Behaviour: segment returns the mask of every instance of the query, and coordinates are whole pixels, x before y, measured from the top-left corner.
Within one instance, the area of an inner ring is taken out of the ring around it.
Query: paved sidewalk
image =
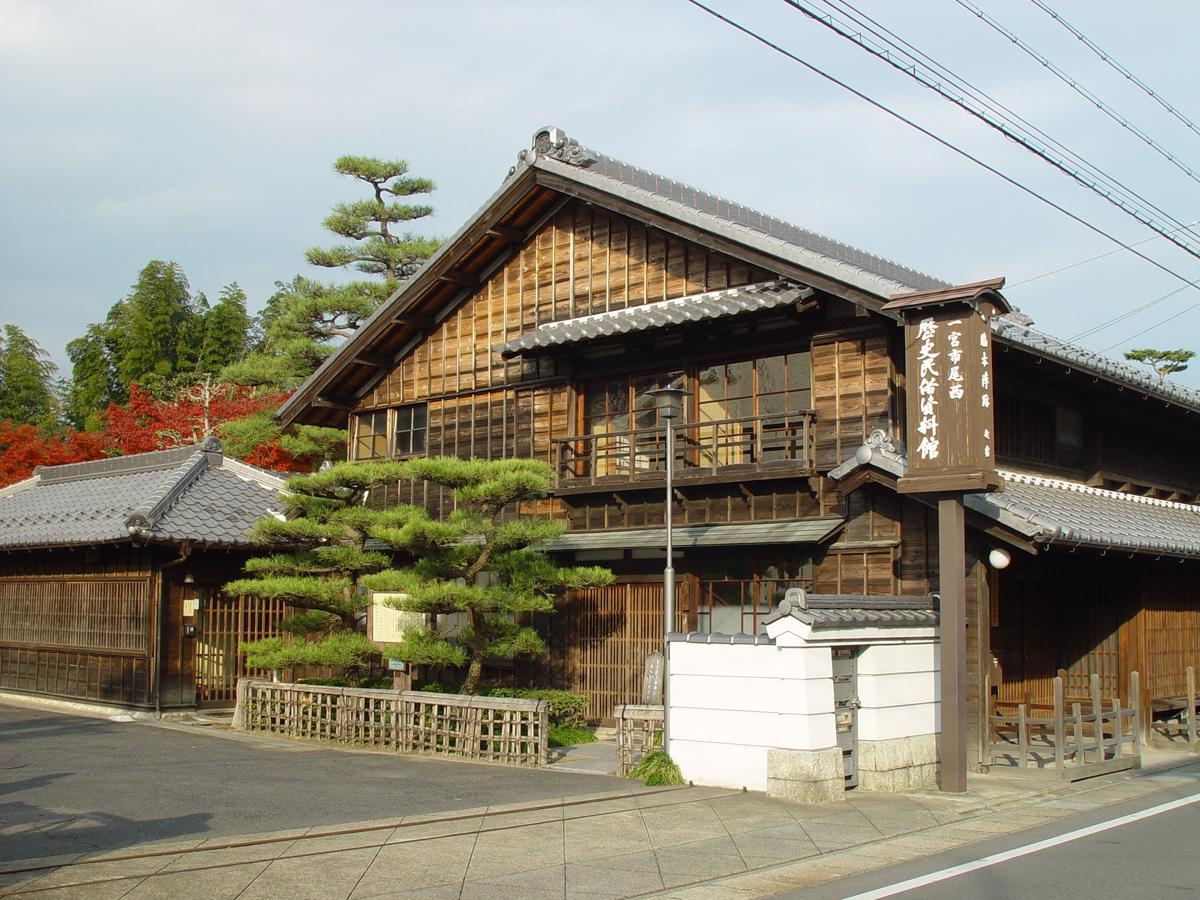
[[[98,857],[43,860],[49,868],[0,875],[0,893],[34,897],[129,898],[157,897],[268,898],[492,898],[610,898],[650,895],[697,899],[769,895],[1006,833],[1161,789],[1167,784],[1200,779],[1200,763],[1183,755],[1148,754],[1160,764],[1177,766],[1157,774],[1121,775],[1065,786],[1054,780],[1018,773],[972,777],[968,794],[958,796],[929,792],[894,795],[853,793],[845,803],[816,806],[775,801],[762,795],[710,788],[646,789],[632,783],[628,791],[525,804],[468,809],[450,814],[210,840],[145,845]],[[36,860],[0,869],[30,868]]]

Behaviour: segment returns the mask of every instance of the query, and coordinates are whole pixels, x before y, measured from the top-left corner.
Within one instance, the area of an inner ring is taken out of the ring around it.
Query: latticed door
[[[590,720],[612,720],[614,705],[641,703],[643,673],[647,654],[663,648],[663,586],[661,582],[635,582],[616,584],[602,588],[572,592],[563,613],[566,618],[567,654],[567,672],[571,690],[587,693],[590,697],[587,715]],[[676,629],[685,630],[691,617],[693,586],[690,579],[682,578],[676,585]]]
[[[233,597],[213,594],[200,599],[200,608],[197,612],[197,633],[195,641],[195,677],[197,706],[220,707],[232,705],[236,698],[237,678],[249,674],[262,674],[246,669],[244,655],[238,651],[242,643],[276,635],[279,623],[285,614],[285,605],[280,601],[237,596]]]

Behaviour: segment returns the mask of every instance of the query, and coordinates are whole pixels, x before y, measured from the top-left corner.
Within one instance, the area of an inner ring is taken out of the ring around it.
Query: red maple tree
[[[0,425],[0,488],[29,478],[37,466],[47,466],[98,459],[106,455],[106,439],[101,432],[79,432],[69,429],[60,435],[47,435],[34,425],[14,423],[10,420],[1,420]]]

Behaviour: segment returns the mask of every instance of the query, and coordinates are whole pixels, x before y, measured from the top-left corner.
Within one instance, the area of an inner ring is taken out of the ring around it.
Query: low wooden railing
[[[617,736],[617,775],[624,776],[647,754],[661,748],[664,717],[664,707],[660,705],[619,705],[614,708],[614,718]]]
[[[234,729],[407,753],[435,755],[524,766],[545,766],[548,754],[548,711],[546,701],[423,692],[343,688],[281,683],[245,678],[238,681]]]
[[[812,411],[797,411],[792,413],[755,416],[680,424],[676,431],[674,477],[681,480],[717,475],[727,471],[764,471],[772,467],[787,466],[808,471],[814,467]],[[558,487],[572,487],[635,480],[657,480],[663,477],[666,459],[664,427],[659,427],[597,433],[556,440],[554,450]]]
[[[1043,769],[1052,764],[1062,781],[1072,781],[1141,766],[1141,730],[1137,704],[1124,708],[1116,697],[1107,704],[1102,700],[1100,676],[1093,673],[1090,682],[1090,696],[1086,700],[1068,701],[1064,696],[1064,681],[1060,675],[1053,680],[1053,706],[1017,704],[1016,715],[996,714],[989,715],[988,763],[995,766],[998,757],[1004,757],[1018,767],[1035,766]],[[1129,688],[1131,698],[1141,697],[1138,672],[1131,672]]]

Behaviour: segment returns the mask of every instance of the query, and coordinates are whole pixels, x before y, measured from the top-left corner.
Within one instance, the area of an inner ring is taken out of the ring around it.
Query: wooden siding
[[[359,409],[385,407],[469,392],[511,387],[523,381],[556,374],[552,371],[539,371],[536,361],[502,360],[491,348],[543,324],[749,283],[773,277],[767,273],[670,236],[635,221],[573,200],[523,246],[515,257],[491,277],[479,291],[445,319],[360,402]],[[487,405],[471,410],[472,419],[492,417]],[[503,452],[497,443],[494,454]]]
[[[896,374],[889,347],[889,334],[883,331],[873,329],[864,334],[844,333],[814,336],[812,347],[813,404],[816,413],[816,465],[821,471],[833,468],[851,456],[872,430],[880,429],[890,434],[898,428]]]
[[[80,699],[134,705],[153,704],[153,622],[156,612],[153,575],[154,551],[127,547],[103,547],[85,550],[38,551],[0,554],[0,688]]]

